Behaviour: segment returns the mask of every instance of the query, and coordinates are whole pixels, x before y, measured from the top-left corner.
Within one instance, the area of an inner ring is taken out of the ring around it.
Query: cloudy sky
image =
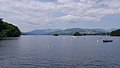
[[[22,30],[20,31],[26,32],[24,31],[29,31],[37,29],[58,29],[75,28],[102,28],[106,29],[115,28],[119,28],[120,26],[120,0],[0,0],[0,17],[5,19],[3,20],[6,21],[16,25]]]

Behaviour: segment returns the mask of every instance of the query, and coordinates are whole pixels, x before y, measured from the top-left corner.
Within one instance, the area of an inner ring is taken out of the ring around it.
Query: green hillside
[[[120,36],[120,29],[117,30],[113,31],[112,31],[110,35],[113,36]]]
[[[0,21],[0,37],[19,37],[21,34],[21,32],[18,27],[3,21],[2,20],[1,18]]]

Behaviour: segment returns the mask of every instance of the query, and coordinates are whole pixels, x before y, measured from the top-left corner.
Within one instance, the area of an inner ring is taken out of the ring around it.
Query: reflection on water
[[[5,38],[0,40],[0,68],[120,68],[120,52],[119,54],[120,48],[120,38],[118,37],[106,37],[113,40],[113,42],[111,43],[104,43],[101,41],[105,38],[102,36],[82,36],[78,37],[70,36],[33,36],[23,36],[19,38]]]
[[[0,40],[17,40],[21,37],[0,37]]]

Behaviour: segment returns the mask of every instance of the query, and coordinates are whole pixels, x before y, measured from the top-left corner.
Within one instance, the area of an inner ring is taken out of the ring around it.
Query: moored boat
[[[109,40],[105,39],[107,40],[103,40],[103,42],[113,42],[113,40]]]

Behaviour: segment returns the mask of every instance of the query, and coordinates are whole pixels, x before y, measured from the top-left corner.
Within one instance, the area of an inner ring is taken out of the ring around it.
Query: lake
[[[0,40],[0,68],[120,68],[120,37],[116,37],[94,36],[82,36],[78,37],[70,36],[51,36],[33,35],[26,35],[18,38],[5,38]],[[103,43],[102,40],[107,38],[113,40],[113,42],[107,43]]]

